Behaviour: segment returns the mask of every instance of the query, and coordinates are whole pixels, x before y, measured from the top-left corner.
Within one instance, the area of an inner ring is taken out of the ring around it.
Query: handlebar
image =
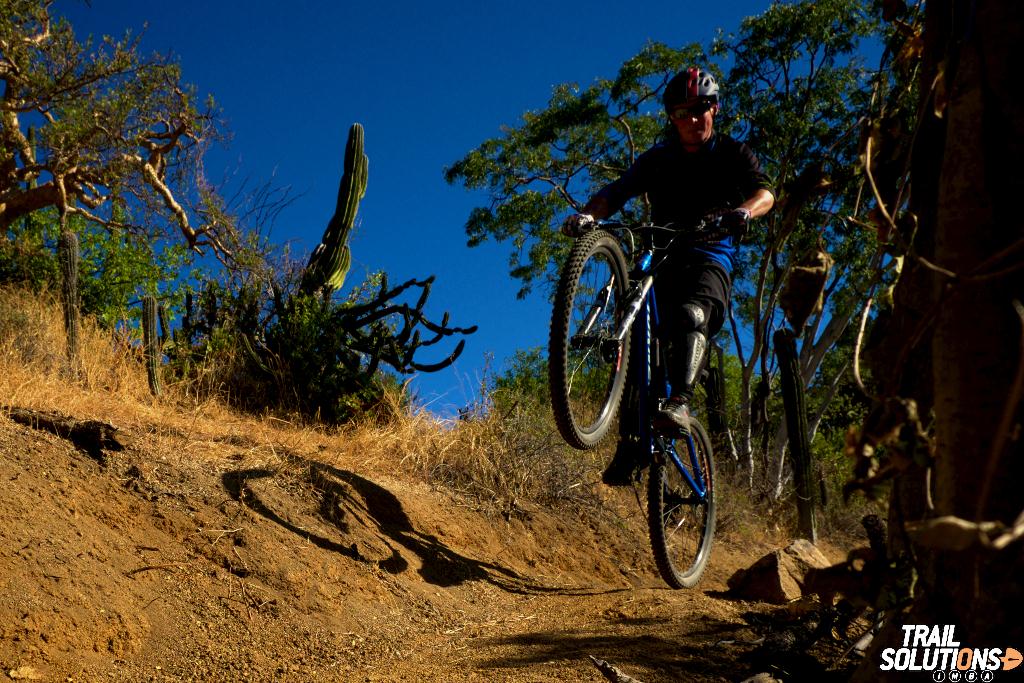
[[[634,233],[652,236],[659,231],[673,233],[669,244],[680,238],[687,238],[695,244],[716,242],[730,236],[730,232],[721,228],[721,216],[715,216],[710,218],[704,217],[695,224],[688,225],[668,224],[663,226],[650,223],[625,223],[618,221],[597,221],[597,227],[610,232],[623,232],[629,236],[631,251],[634,245]]]

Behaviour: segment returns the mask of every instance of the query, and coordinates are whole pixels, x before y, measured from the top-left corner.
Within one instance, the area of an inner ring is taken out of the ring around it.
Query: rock
[[[780,683],[782,682],[767,673],[762,673],[755,674],[755,676],[746,679],[741,683]]]
[[[829,562],[813,544],[804,539],[798,539],[785,548],[773,551],[761,558],[749,568],[738,570],[728,581],[730,592],[738,598],[781,604],[802,597],[806,570],[813,568],[824,568],[830,566]]]
[[[591,655],[588,655],[589,658],[604,676],[608,680],[614,683],[642,683],[641,681],[625,674],[605,660],[599,659]]]
[[[17,669],[9,670],[8,675],[11,679],[18,680],[42,680],[46,677],[32,666],[22,666]]]
[[[11,420],[30,427],[48,431],[62,438],[70,440],[79,448],[85,451],[94,459],[103,464],[107,462],[103,450],[112,450],[118,451],[126,449],[126,443],[120,439],[118,428],[110,424],[93,420],[80,420],[57,413],[12,407],[4,408]]]

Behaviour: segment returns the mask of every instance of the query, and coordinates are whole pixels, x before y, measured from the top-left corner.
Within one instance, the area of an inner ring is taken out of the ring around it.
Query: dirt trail
[[[723,593],[727,576],[763,553],[769,546],[720,540],[703,584],[695,591],[664,589],[651,563],[637,503],[629,493],[607,492],[606,514],[591,520],[537,510],[509,519],[486,516],[455,497],[364,465],[337,460],[328,448],[312,456],[238,436],[179,434],[165,428],[134,428],[127,450],[89,455],[59,437],[16,424],[0,415],[0,666],[4,675],[30,680],[117,681],[604,681],[586,656],[603,658],[645,683],[664,681],[739,681],[754,672],[743,658],[753,647],[719,642],[757,638],[741,615],[766,607],[729,600]]]

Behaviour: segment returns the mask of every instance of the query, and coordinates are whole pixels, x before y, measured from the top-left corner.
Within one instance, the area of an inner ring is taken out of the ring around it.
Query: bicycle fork
[[[626,299],[626,307],[613,335],[601,341],[601,350],[606,359],[615,356],[614,352],[620,349],[625,338],[630,332],[641,311],[645,309],[654,279],[652,275],[648,275],[635,285],[633,290]],[[616,279],[612,276],[607,284],[598,293],[595,301],[580,327],[579,332],[573,336],[572,342],[574,346],[581,347],[587,343],[593,343],[589,333],[598,317],[608,306]]]
[[[608,283],[597,295],[596,300],[582,324],[577,336],[583,337],[589,334],[598,317],[607,307],[613,291],[615,282],[615,276],[611,275]]]
[[[649,305],[648,293],[651,289],[654,279],[653,275],[647,275],[637,285],[632,295],[627,300],[627,306],[614,336],[615,340],[621,343],[625,338],[642,309],[646,310]],[[650,340],[650,335],[648,329],[648,343]]]

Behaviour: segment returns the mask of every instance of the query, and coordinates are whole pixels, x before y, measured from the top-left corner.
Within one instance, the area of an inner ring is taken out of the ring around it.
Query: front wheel
[[[699,495],[667,453],[659,454],[651,468],[648,483],[648,515],[649,533],[656,564],[663,579],[673,588],[691,588],[699,582],[710,556],[716,521],[714,463],[711,443],[703,426],[696,419],[690,418],[690,433],[676,440],[676,445],[681,446],[679,458],[690,478],[703,484],[704,495]],[[692,465],[694,459],[699,464],[699,472]]]
[[[628,273],[625,257],[616,239],[606,231],[594,230],[577,240],[563,269],[556,293],[549,337],[549,381],[555,421],[562,436],[573,447],[583,450],[592,449],[603,439],[612,423],[620,402],[625,382],[629,351],[629,333],[621,342],[615,339],[628,287]]]

